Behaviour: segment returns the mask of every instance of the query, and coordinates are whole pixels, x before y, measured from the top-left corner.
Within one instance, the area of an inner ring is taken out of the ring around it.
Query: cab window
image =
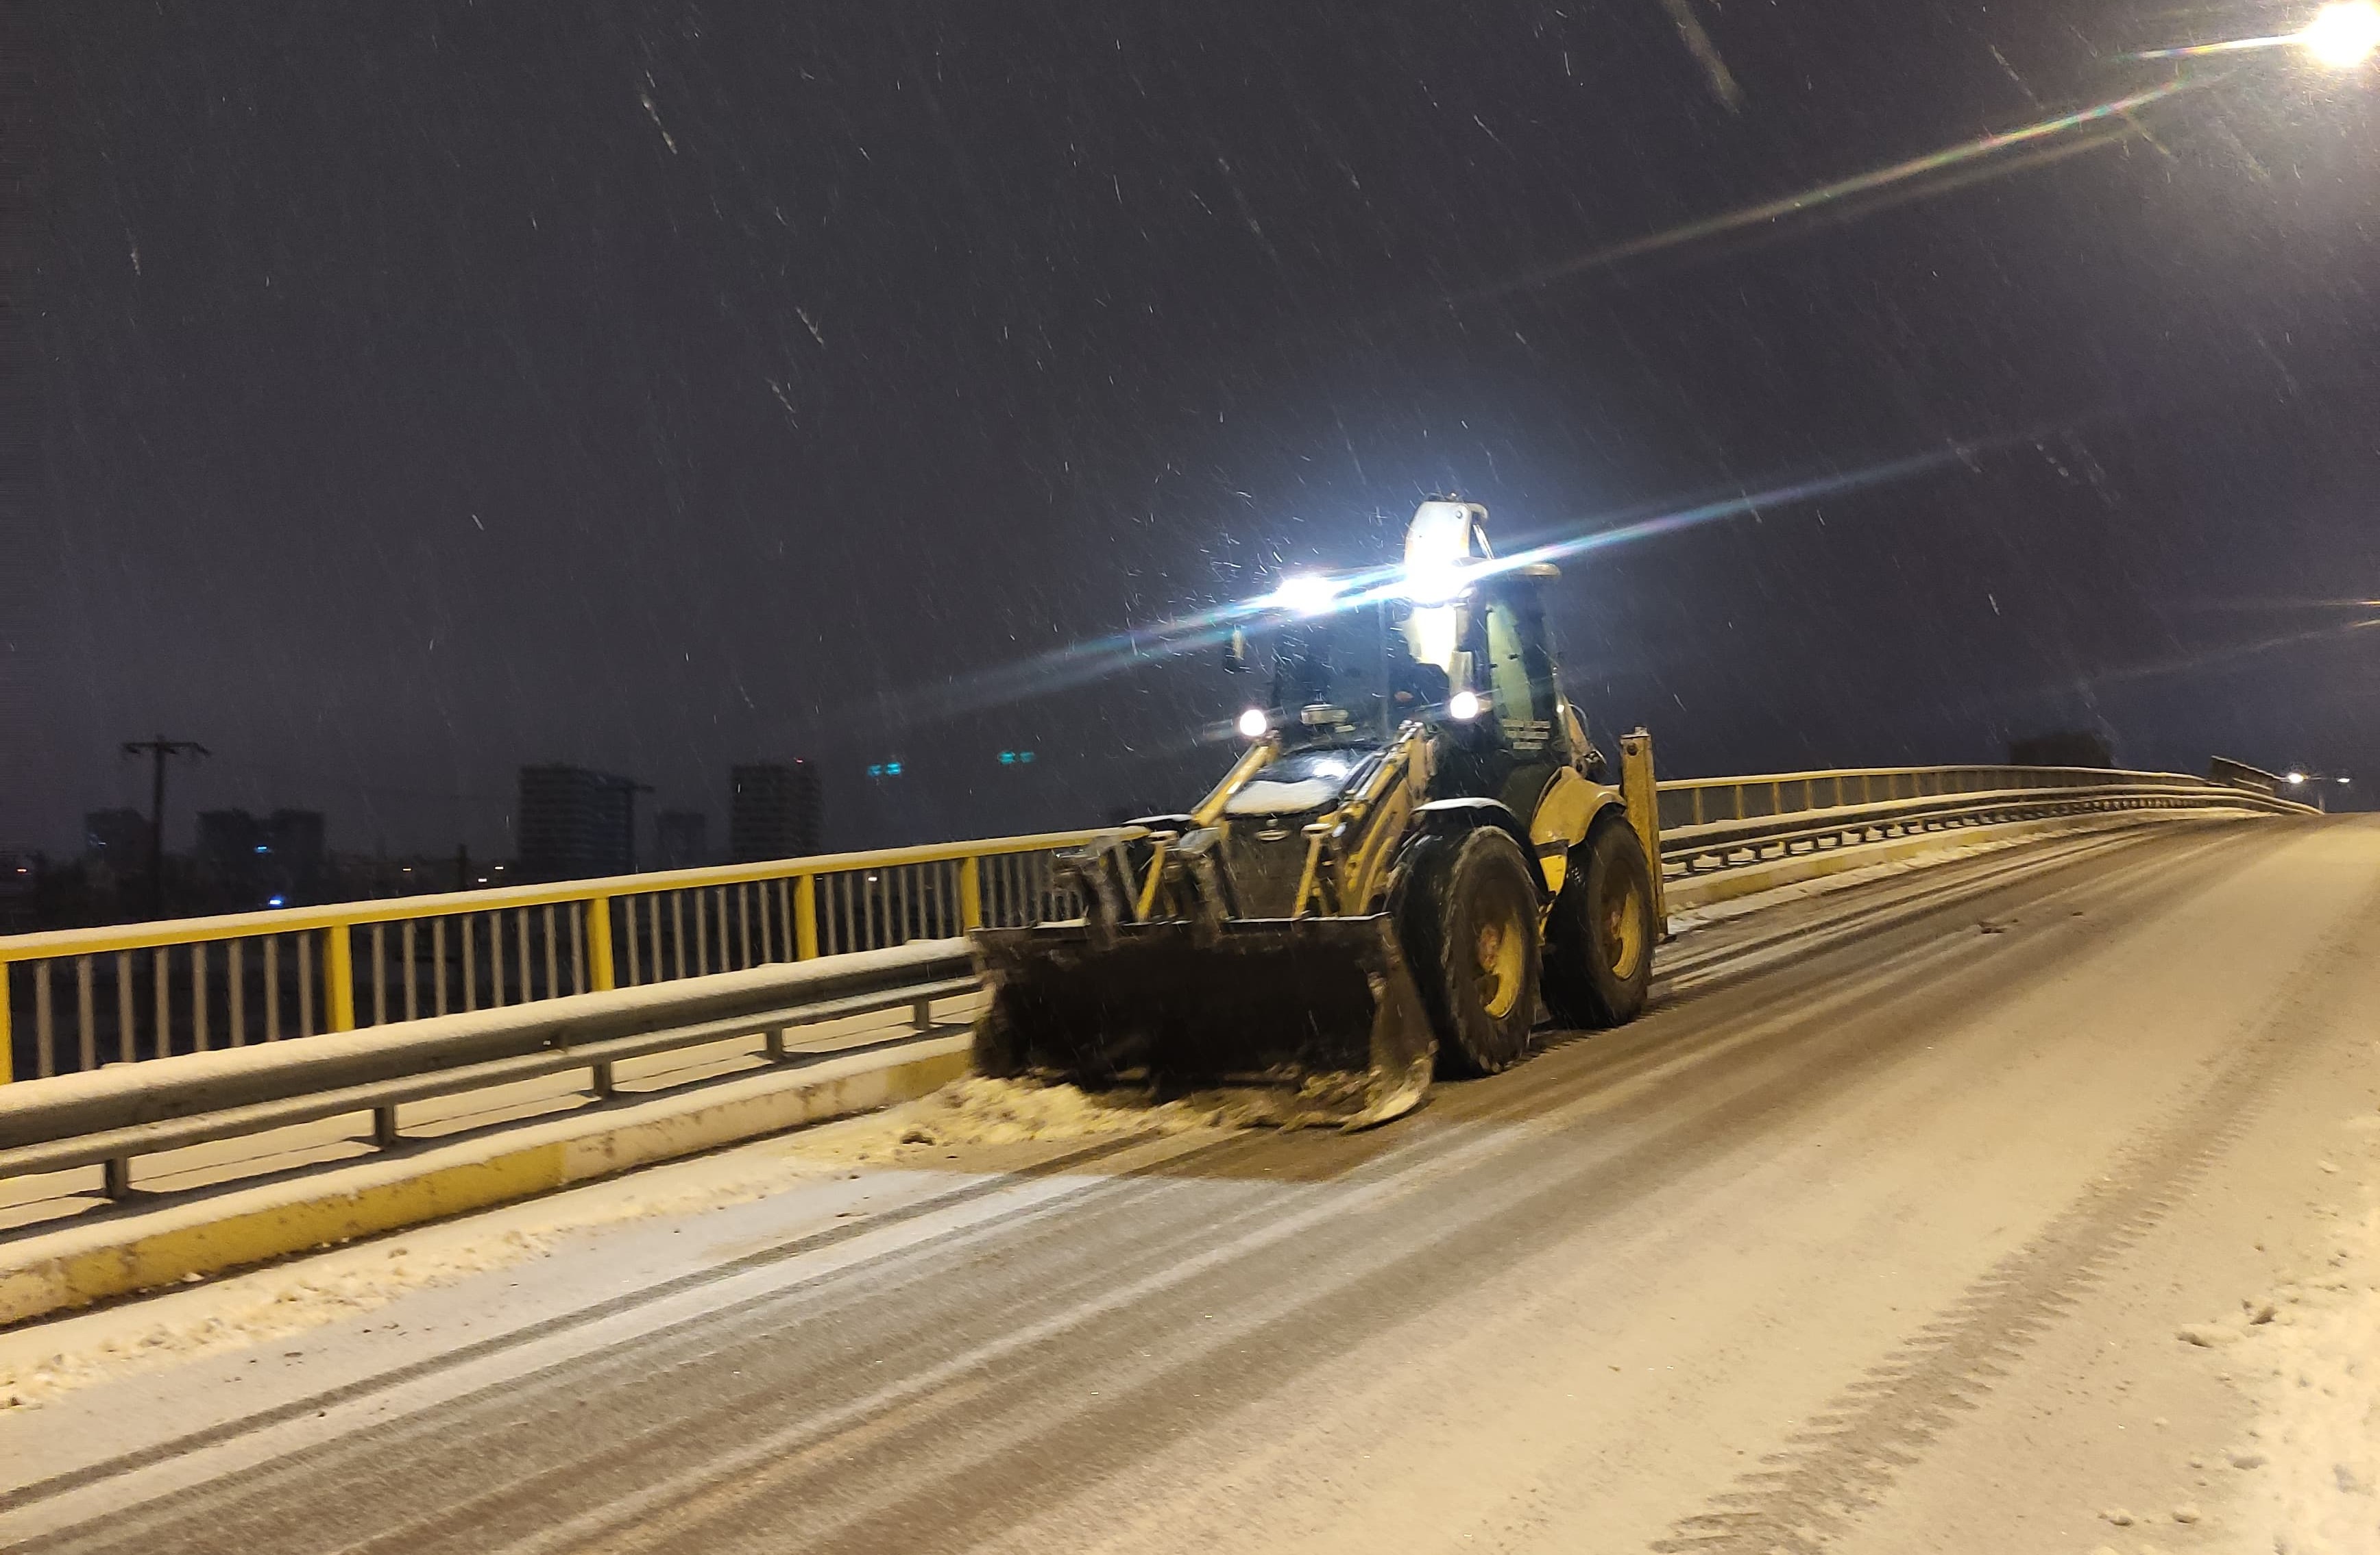
[[[1491,602],[1486,610],[1488,686],[1498,718],[1506,723],[1548,722],[1553,716],[1549,700],[1541,695],[1540,676],[1533,674],[1530,660],[1543,655],[1529,653],[1520,616],[1511,605],[1501,601]]]

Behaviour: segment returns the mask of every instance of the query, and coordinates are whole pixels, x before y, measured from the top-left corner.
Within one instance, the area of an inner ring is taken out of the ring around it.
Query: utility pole
[[[122,748],[126,756],[150,755],[152,759],[152,854],[150,864],[151,917],[159,918],[165,917],[164,885],[165,770],[167,758],[178,755],[207,757],[212,753],[199,742],[168,739],[161,735],[149,740],[125,742]]]

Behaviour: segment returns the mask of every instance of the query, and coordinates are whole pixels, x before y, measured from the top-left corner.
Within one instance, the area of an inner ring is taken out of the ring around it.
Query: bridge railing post
[[[355,1013],[351,925],[338,922],[324,929],[324,971],[328,1007],[329,1030],[336,1032],[355,1030]]]
[[[589,989],[595,991],[612,990],[616,987],[611,914],[611,896],[596,895],[586,903],[585,936],[588,948]]]
[[[981,856],[970,854],[961,861],[959,881],[961,927],[964,931],[971,931],[983,927],[981,890]]]
[[[817,876],[806,873],[795,877],[794,883],[795,959],[800,960],[815,959],[819,954],[817,895]]]

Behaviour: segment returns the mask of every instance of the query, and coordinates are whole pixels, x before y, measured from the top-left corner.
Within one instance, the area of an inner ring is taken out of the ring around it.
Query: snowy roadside
[[[42,1405],[76,1390],[286,1338],[372,1312],[413,1292],[440,1288],[552,1253],[566,1241],[638,1221],[694,1215],[863,1172],[933,1166],[960,1171],[984,1168],[984,1153],[1125,1134],[1175,1135],[1225,1122],[1216,1109],[1178,1102],[1157,1108],[1111,1104],[1071,1087],[967,1077],[914,1101],[599,1182],[498,1209],[382,1237],[0,1333],[0,1416]],[[1022,1164],[1014,1149],[994,1169]]]
[[[2243,1395],[2255,1416],[2216,1462],[2192,1461],[2215,1472],[2231,1471],[2220,1547],[2245,1555],[2373,1555],[2380,1550],[2380,1114],[2368,1112],[2343,1122],[2341,1146],[2316,1164],[2353,1203],[2305,1206],[2321,1231],[2297,1267],[2262,1292],[2241,1297],[2237,1313],[2179,1327],[2174,1337]],[[2110,1555],[2131,1555],[2129,1549],[2104,1544]],[[2102,1514],[2131,1523],[2121,1512]]]
[[[2380,1209],[2370,1208],[2374,1188],[2366,1183],[2362,1213],[2340,1216],[2337,1246],[2326,1267],[2283,1284],[2247,1313],[2233,1372],[2255,1399],[2259,1415],[2247,1441],[2229,1456],[2233,1468],[2260,1469],[2235,1516],[2242,1532],[2240,1548],[2262,1555],[2366,1555],[2380,1549]]]

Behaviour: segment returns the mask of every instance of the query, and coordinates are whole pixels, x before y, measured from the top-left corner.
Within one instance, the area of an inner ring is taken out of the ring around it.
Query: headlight
[[[1448,714],[1456,721],[1468,722],[1476,718],[1482,711],[1483,705],[1482,699],[1475,692],[1467,689],[1455,692],[1448,702]]]
[[[1251,740],[1259,739],[1266,735],[1269,727],[1268,716],[1262,709],[1251,708],[1245,711],[1239,717],[1236,723],[1237,731],[1244,737]]]
[[[1340,586],[1329,578],[1318,575],[1301,574],[1284,577],[1269,598],[1269,603],[1300,617],[1319,615],[1331,610],[1337,601]]]

